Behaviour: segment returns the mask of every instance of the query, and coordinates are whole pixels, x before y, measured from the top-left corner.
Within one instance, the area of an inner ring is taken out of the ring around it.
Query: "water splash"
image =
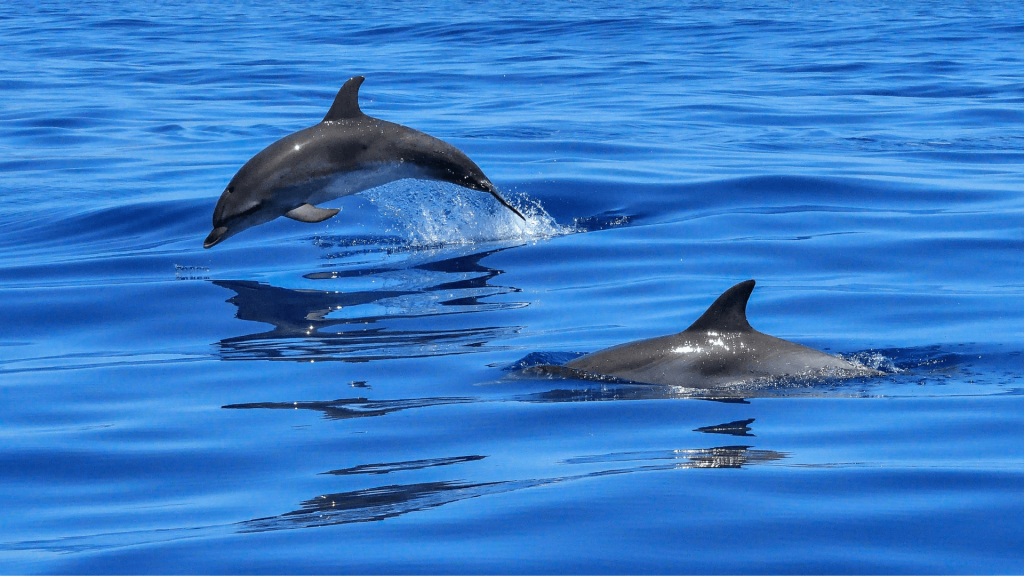
[[[854,353],[845,356],[841,355],[839,356],[850,362],[880,371],[887,374],[898,374],[906,371],[897,365],[895,359],[888,356],[879,351],[873,349]]]
[[[429,247],[511,241],[533,241],[576,232],[576,227],[560,225],[547,213],[539,202],[528,198],[525,194],[502,192],[504,198],[526,217],[525,221],[497,202],[488,194],[470,190],[446,183],[417,180],[402,180],[364,192],[364,196],[377,206],[389,221],[387,233],[400,235],[413,247]]]

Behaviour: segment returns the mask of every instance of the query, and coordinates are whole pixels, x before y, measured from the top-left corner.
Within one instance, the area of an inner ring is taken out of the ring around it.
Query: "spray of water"
[[[525,222],[488,194],[445,183],[416,180],[401,180],[363,193],[390,221],[387,232],[404,238],[411,247],[433,247],[491,242],[532,241],[575,232],[575,227],[559,225],[543,208],[540,203],[521,194],[502,195],[526,217]]]

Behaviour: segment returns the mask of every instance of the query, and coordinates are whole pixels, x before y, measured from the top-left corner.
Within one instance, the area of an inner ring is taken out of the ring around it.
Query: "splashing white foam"
[[[871,350],[845,355],[838,355],[842,358],[856,365],[874,369],[891,374],[898,374],[905,371],[895,364],[894,360],[877,351]]]
[[[575,228],[558,224],[543,208],[540,203],[521,194],[502,193],[503,197],[513,205],[526,217],[525,222],[499,203],[489,194],[445,183],[416,180],[401,180],[362,193],[391,221],[387,232],[404,237],[413,246],[428,247],[502,241],[532,241],[575,232]]]

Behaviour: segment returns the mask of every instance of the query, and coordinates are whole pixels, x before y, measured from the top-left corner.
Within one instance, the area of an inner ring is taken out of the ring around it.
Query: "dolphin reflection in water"
[[[302,502],[300,508],[276,516],[254,519],[236,524],[237,531],[245,533],[274,531],[383,520],[435,508],[467,499],[514,492],[532,488],[626,474],[693,469],[736,469],[757,465],[776,465],[791,456],[784,452],[754,449],[750,446],[737,445],[708,448],[658,450],[613,453],[571,458],[559,462],[565,473],[557,476],[522,479],[499,479],[483,481],[440,480],[403,484],[380,485],[365,489],[320,495]],[[358,466],[322,473],[335,475],[388,473],[393,470],[408,470],[470,463],[487,458],[481,455],[455,457]],[[579,471],[581,467],[590,471]]]
[[[336,360],[354,362],[386,359],[471,353],[486,350],[489,342],[505,339],[523,328],[519,326],[474,326],[440,319],[452,315],[524,307],[524,302],[487,302],[489,297],[519,292],[517,288],[488,283],[504,272],[481,264],[481,259],[507,248],[499,248],[403,268],[353,268],[306,274],[305,279],[330,283],[350,277],[376,278],[381,284],[394,279],[403,288],[344,292],[335,290],[292,289],[246,280],[215,280],[211,283],[235,293],[226,301],[237,307],[236,318],[272,325],[268,331],[223,339],[219,343],[221,357],[226,360],[262,359],[307,362]]]
[[[331,108],[320,123],[286,136],[270,145],[245,163],[228,184],[220,197],[213,214],[213,229],[204,242],[204,248],[210,248],[245,229],[269,222],[281,216],[307,223],[317,223],[333,217],[340,210],[319,208],[315,205],[406,178],[442,181],[490,194],[500,203],[525,221],[524,216],[504,199],[479,167],[460,150],[436,138],[410,128],[364,115],[358,104],[358,90],[365,78],[358,76],[347,81],[339,91]]]
[[[746,318],[746,304],[756,283],[753,279],[735,285],[720,296],[699,319],[683,332],[619,345],[580,357],[560,366],[539,366],[526,369],[526,373],[551,373],[574,377],[602,376],[642,383],[705,389],[713,389],[746,382],[779,380],[838,379],[882,376],[882,372],[853,362],[759,332],[751,327]]]

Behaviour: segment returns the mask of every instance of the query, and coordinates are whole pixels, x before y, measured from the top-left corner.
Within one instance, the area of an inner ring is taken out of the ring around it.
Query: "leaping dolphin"
[[[568,362],[565,367],[578,371],[616,377],[636,382],[699,388],[717,388],[731,384],[767,379],[790,378],[794,379],[872,377],[881,376],[882,372],[797,344],[755,331],[746,319],[746,304],[755,284],[753,279],[735,285],[722,294],[695,323],[681,333],[623,344],[586,355]]]
[[[471,189],[490,193],[503,205],[525,220],[522,214],[501,197],[495,187],[476,164],[457,148],[419,131],[362,114],[358,104],[358,90],[365,77],[355,76],[343,85],[323,121],[278,140],[254,156],[236,173],[222,194],[213,213],[213,229],[204,242],[204,248],[209,248],[245,229],[285,216],[302,222],[317,223],[334,216],[340,210],[316,208],[317,204],[353,194],[403,178],[414,178],[445,181]]]

